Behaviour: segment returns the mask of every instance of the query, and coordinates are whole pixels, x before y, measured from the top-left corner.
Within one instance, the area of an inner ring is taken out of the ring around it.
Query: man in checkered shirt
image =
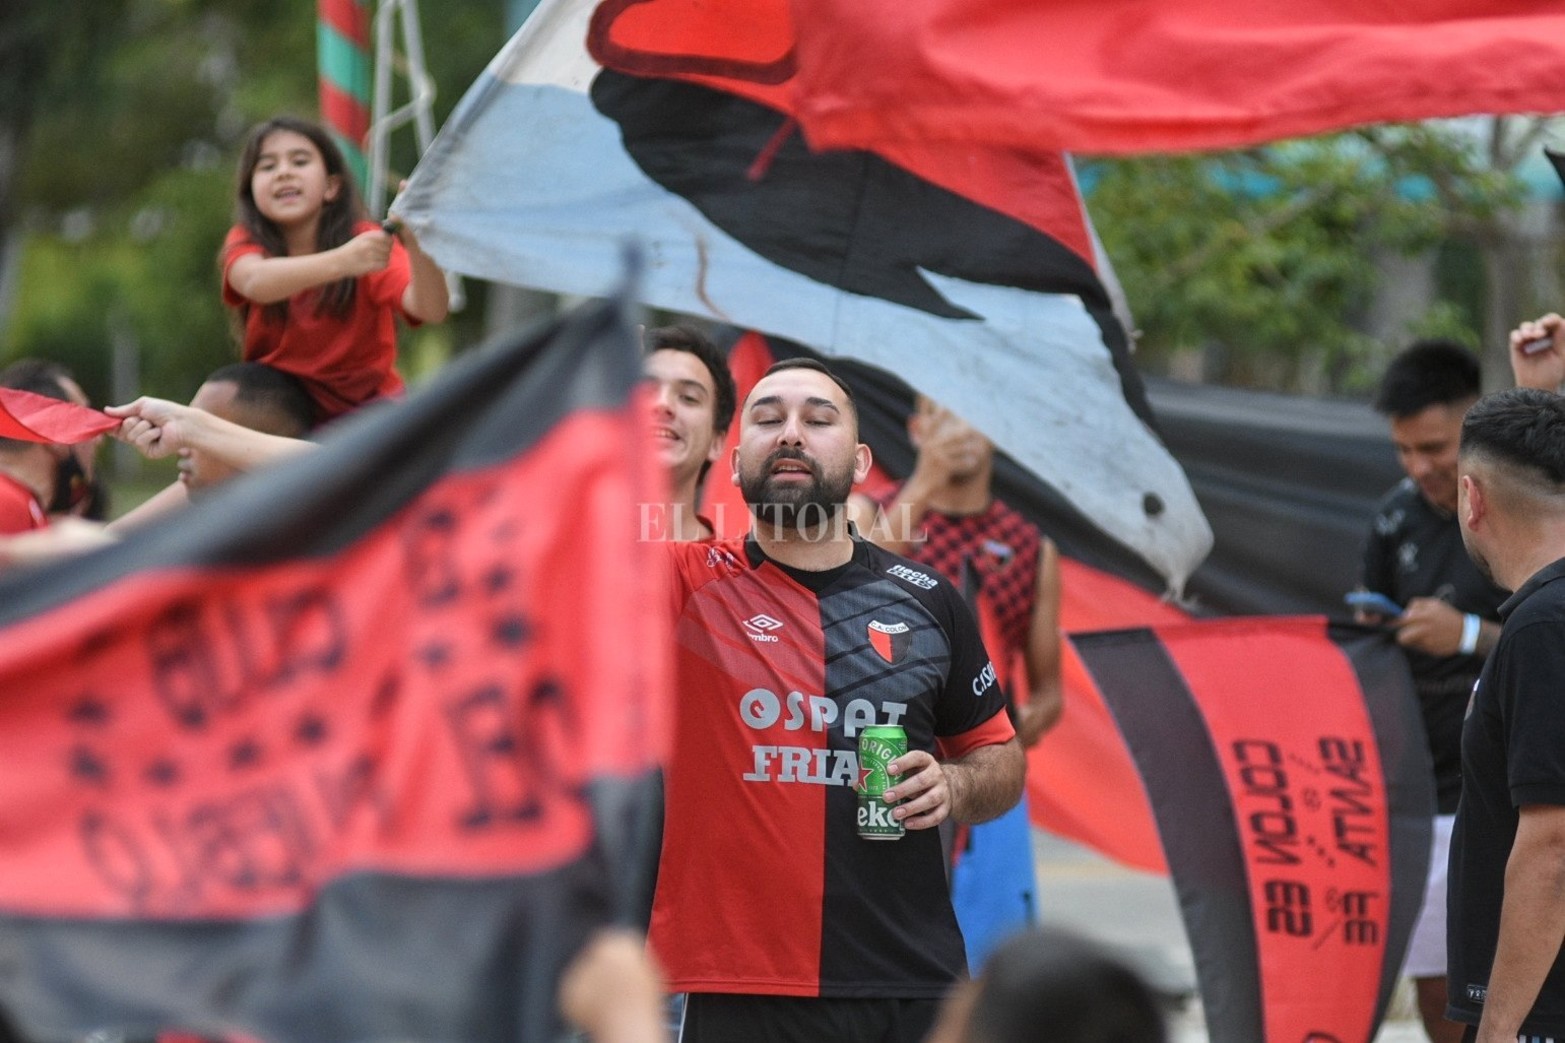
[[[850,500],[850,515],[862,534],[884,548],[937,569],[967,594],[982,622],[986,640],[1001,646],[988,649],[1003,677],[1015,677],[1018,664],[1025,668],[1027,699],[1017,706],[1015,684],[1007,686],[1017,733],[1023,746],[1032,747],[1057,720],[1061,711],[1058,556],[1055,546],[1030,522],[991,493],[995,447],[973,427],[931,399],[920,395],[908,424],[910,438],[920,454],[907,481],[880,503],[858,494]]]

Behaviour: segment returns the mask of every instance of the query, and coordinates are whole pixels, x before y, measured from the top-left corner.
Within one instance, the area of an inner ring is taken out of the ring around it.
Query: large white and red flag
[[[597,295],[614,281],[626,239],[645,242],[649,261],[642,300],[653,307],[720,320],[894,371],[973,421],[1065,497],[1104,534],[1179,586],[1210,548],[1210,530],[1182,472],[1159,440],[1105,283],[1107,273],[1065,156],[997,147],[963,151],[911,142],[880,150],[821,153],[808,149],[794,122],[791,62],[794,28],[785,0],[608,0],[545,0],[472,88],[415,172],[397,208],[440,264],[466,274],[558,292]]]

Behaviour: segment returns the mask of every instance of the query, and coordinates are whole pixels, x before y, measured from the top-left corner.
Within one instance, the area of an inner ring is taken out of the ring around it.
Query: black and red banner
[[[1423,891],[1434,806],[1430,765],[1405,664],[1397,647],[1369,629],[1328,626],[1323,619],[1275,617],[1200,621],[1071,636],[1072,643],[1114,716],[1145,784],[1194,952],[1211,1039],[1218,1043],[1264,1040],[1344,1043],[1371,1039],[1388,1002]]]
[[[557,975],[588,935],[614,916],[635,889],[632,807],[664,745],[668,644],[651,547],[635,543],[635,506],[654,490],[628,396],[640,377],[634,335],[616,304],[585,309],[556,327],[471,352],[407,399],[349,420],[315,452],[235,483],[161,527],[79,561],[0,579],[0,1005],[28,1038],[78,1038],[96,1030],[144,1034],[170,1029],[267,1040],[552,1039]]]

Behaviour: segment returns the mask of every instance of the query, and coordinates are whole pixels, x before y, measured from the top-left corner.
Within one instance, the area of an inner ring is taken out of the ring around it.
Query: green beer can
[[[858,750],[858,765],[862,781],[858,796],[857,823],[859,837],[871,840],[898,840],[905,834],[905,826],[891,816],[891,806],[884,801],[883,794],[895,783],[888,770],[892,762],[908,752],[905,729],[899,726],[868,726],[859,731]]]

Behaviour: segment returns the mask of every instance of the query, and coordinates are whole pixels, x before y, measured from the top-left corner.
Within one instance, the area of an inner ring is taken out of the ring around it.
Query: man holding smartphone
[[[1402,609],[1393,615],[1358,608],[1358,620],[1390,624],[1406,654],[1420,704],[1435,774],[1437,814],[1424,904],[1410,941],[1404,973],[1415,979],[1422,1022],[1433,1043],[1458,1043],[1463,1026],[1444,1018],[1446,998],[1446,876],[1450,836],[1461,788],[1460,744],[1463,719],[1472,687],[1499,635],[1498,608],[1506,595],[1478,570],[1465,550],[1457,517],[1458,455],[1463,415],[1481,394],[1480,364],[1475,354],[1456,343],[1430,340],[1417,342],[1394,358],[1383,377],[1374,405],[1387,418],[1398,459],[1407,475],[1380,503],[1365,549],[1361,582],[1366,590],[1384,595]]]

